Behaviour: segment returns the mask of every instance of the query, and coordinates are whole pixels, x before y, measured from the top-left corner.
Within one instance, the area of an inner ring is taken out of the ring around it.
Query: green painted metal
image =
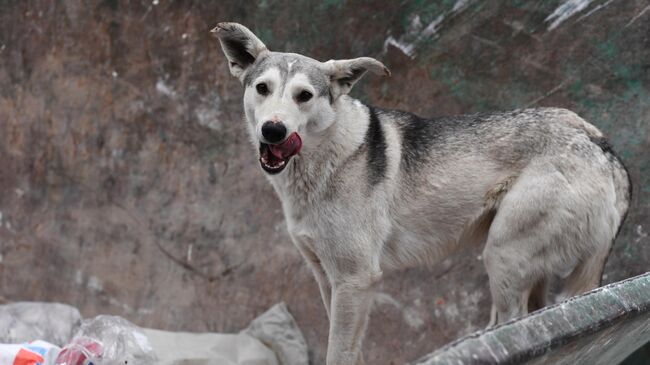
[[[599,288],[585,294],[535,312],[526,316],[487,330],[471,334],[443,347],[415,363],[421,365],[519,364],[540,365],[546,364],[563,365],[616,365],[650,340],[650,272],[646,274]]]

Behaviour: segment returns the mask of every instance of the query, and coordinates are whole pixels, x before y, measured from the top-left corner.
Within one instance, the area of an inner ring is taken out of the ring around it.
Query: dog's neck
[[[368,125],[368,107],[357,100],[344,95],[338,98],[333,105],[336,115],[335,122],[321,134],[317,147],[305,145],[300,154],[294,157],[284,172],[270,179],[284,206],[285,213],[295,215],[302,214],[326,194],[333,175],[354,152],[363,144]]]

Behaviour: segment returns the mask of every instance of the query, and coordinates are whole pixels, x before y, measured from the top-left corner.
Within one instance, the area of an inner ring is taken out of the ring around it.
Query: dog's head
[[[212,31],[218,37],[229,64],[230,72],[245,86],[244,107],[248,127],[255,144],[259,144],[261,166],[268,174],[276,174],[281,172],[295,155],[303,148],[318,148],[322,134],[336,121],[335,103],[340,96],[348,93],[356,82],[368,71],[389,76],[389,71],[381,62],[367,57],[345,60],[331,60],[324,63],[301,55],[290,53],[271,52],[248,28],[236,23],[220,23]]]

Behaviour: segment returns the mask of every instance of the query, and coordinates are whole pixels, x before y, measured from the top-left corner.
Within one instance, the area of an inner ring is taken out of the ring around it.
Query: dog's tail
[[[599,146],[610,162],[612,177],[616,195],[615,208],[619,216],[619,222],[610,244],[606,251],[600,253],[596,252],[586,260],[578,265],[567,278],[563,287],[563,296],[568,297],[577,295],[602,285],[602,275],[607,259],[611,253],[613,247],[614,241],[620,232],[627,215],[631,202],[633,188],[629,172],[620,158],[614,151],[605,137],[592,137],[591,141]]]
[[[468,225],[464,229],[459,241],[469,246],[479,246],[485,243],[491,225],[500,204],[504,196],[510,189],[516,180],[518,176],[510,176],[495,184],[490,190],[485,193],[483,209],[477,214],[475,218],[470,220]]]

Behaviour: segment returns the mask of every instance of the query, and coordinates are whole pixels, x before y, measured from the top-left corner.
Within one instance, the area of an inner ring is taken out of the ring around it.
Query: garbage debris
[[[0,341],[9,343],[0,345],[0,365],[98,365],[137,364],[182,365],[190,363],[196,365],[308,365],[307,345],[301,332],[284,303],[277,304],[251,322],[250,326],[238,334],[169,332],[160,330],[140,328],[121,317],[102,315],[82,321],[78,310],[67,305],[42,303],[16,303],[0,306]]]
[[[100,315],[92,319],[84,321],[70,344],[63,348],[53,365],[85,365],[89,363],[95,365],[140,364],[145,365],[152,364],[156,361],[156,357],[147,337],[140,328],[120,317],[104,315]]]
[[[253,320],[247,329],[241,332],[249,334],[259,340],[274,351],[281,365],[301,365],[308,364],[308,350],[307,345],[302,333],[284,303],[278,303],[264,313]]]
[[[187,333],[171,332],[149,329],[142,329],[149,339],[159,359],[158,365],[182,365],[186,364],[207,365],[308,365],[308,351],[306,341],[284,303],[280,303],[274,306],[254,320],[248,328],[238,334],[196,333]]]
[[[63,346],[69,342],[82,320],[80,313],[76,308],[68,305],[56,303],[24,302],[17,302],[0,306],[0,343],[16,344],[25,343],[35,340],[42,340],[58,346]]]
[[[158,365],[183,365],[187,364],[198,365],[285,365],[279,363],[275,354],[257,339],[245,334],[197,333],[172,332],[150,329],[144,329],[145,333],[150,340],[159,359]]]
[[[0,344],[0,365],[52,365],[61,350],[58,346],[52,344],[44,341],[37,340],[29,343],[21,344]]]
[[[84,365],[88,363],[91,363],[102,356],[102,346],[98,341],[84,337],[76,337],[71,344],[67,345],[65,349],[62,350],[55,360],[54,365]]]

